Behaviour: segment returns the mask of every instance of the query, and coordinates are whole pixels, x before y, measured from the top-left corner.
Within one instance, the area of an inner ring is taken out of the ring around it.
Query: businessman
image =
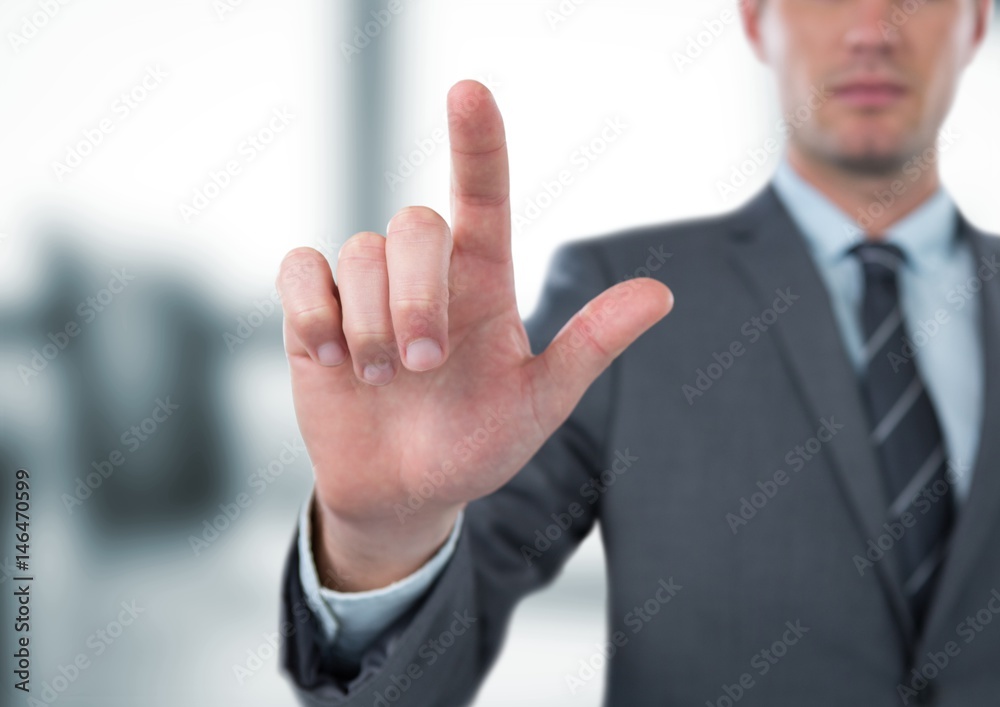
[[[403,208],[381,234],[360,232],[343,245],[334,272],[319,252],[297,248],[286,257],[278,277],[297,418],[315,470],[315,490],[304,508],[284,579],[283,665],[304,705],[469,705],[500,650],[516,602],[551,581],[599,518],[608,571],[607,638],[592,664],[607,670],[606,704],[629,707],[769,705],[986,707],[1000,702],[1000,243],[965,220],[938,179],[938,137],[964,70],[984,39],[991,11],[989,0],[749,0],[739,7],[748,42],[776,77],[788,143],[772,183],[745,206],[726,215],[570,243],[556,253],[538,311],[522,326],[515,307],[506,143],[500,113],[483,85],[459,82],[448,97],[453,178],[450,222],[427,208]]]

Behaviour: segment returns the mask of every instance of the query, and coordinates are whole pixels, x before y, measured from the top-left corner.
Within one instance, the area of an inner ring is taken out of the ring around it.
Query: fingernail
[[[365,365],[363,371],[364,380],[370,384],[378,386],[387,384],[392,379],[394,374],[392,365],[390,361],[382,361]]]
[[[324,366],[337,366],[344,362],[346,355],[344,349],[337,342],[329,342],[319,346],[317,350],[317,356],[320,364]]]
[[[406,347],[406,358],[407,366],[412,369],[418,371],[424,371],[435,367],[441,363],[443,356],[442,350],[439,344],[435,340],[425,338],[413,341]]]

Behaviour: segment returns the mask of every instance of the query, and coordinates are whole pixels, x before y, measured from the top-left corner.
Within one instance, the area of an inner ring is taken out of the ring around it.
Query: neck
[[[830,164],[812,159],[791,143],[788,148],[788,159],[791,166],[803,178],[851,217],[868,238],[877,237],[917,208],[940,188],[940,178],[936,164],[923,163],[917,178],[913,180],[913,170],[894,172],[887,175],[859,175]]]

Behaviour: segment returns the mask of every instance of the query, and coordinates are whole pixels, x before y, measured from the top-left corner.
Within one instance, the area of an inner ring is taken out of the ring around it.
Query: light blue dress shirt
[[[905,328],[916,351],[914,360],[937,414],[955,478],[956,498],[960,501],[966,499],[971,482],[971,467],[977,453],[983,404],[983,359],[979,317],[979,298],[971,295],[966,285],[975,278],[975,259],[971,244],[957,238],[958,213],[954,203],[941,188],[910,214],[885,230],[884,240],[901,248],[907,259],[899,274],[899,293]],[[783,158],[771,183],[805,239],[831,297],[833,310],[851,362],[860,376],[866,367],[860,314],[863,292],[862,266],[848,251],[865,236],[855,221],[805,180]]]
[[[908,260],[899,275],[901,305],[908,333],[916,348],[915,360],[941,424],[959,501],[966,499],[971,482],[971,465],[976,453],[983,405],[983,369],[978,298],[969,296],[967,285],[975,276],[974,256],[970,245],[957,239],[957,210],[947,193],[941,188],[912,213],[885,231],[885,240],[902,248]],[[445,545],[420,570],[389,586],[371,591],[344,594],[324,587],[319,580],[311,548],[310,511],[312,495],[302,507],[299,525],[300,575],[304,593],[334,649],[341,657],[356,661],[379,634],[416,602],[441,572],[454,552],[464,518],[460,513]],[[853,220],[797,174],[783,158],[771,183],[805,239],[831,297],[834,314],[852,364],[860,376],[866,366],[860,319],[863,284],[861,266],[848,250],[864,235]],[[936,330],[928,323],[937,322]]]
[[[454,552],[461,529],[464,511],[460,511],[452,531],[444,545],[427,563],[410,575],[386,587],[360,592],[339,592],[321,585],[312,552],[310,514],[314,493],[310,495],[300,512],[298,541],[300,578],[306,600],[317,617],[324,633],[335,653],[347,660],[357,662],[370,644],[379,634],[416,602],[440,573]]]

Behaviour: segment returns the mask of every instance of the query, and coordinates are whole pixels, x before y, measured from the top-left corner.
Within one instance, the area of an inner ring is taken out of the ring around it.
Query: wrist
[[[453,529],[458,514],[465,504],[460,504],[433,511],[424,507],[417,516],[404,517],[403,522],[394,518],[389,519],[381,518],[372,520],[346,519],[326,507],[315,497],[311,512],[313,553],[321,585],[340,592],[359,592],[385,587],[408,576],[425,564],[445,544]]]

